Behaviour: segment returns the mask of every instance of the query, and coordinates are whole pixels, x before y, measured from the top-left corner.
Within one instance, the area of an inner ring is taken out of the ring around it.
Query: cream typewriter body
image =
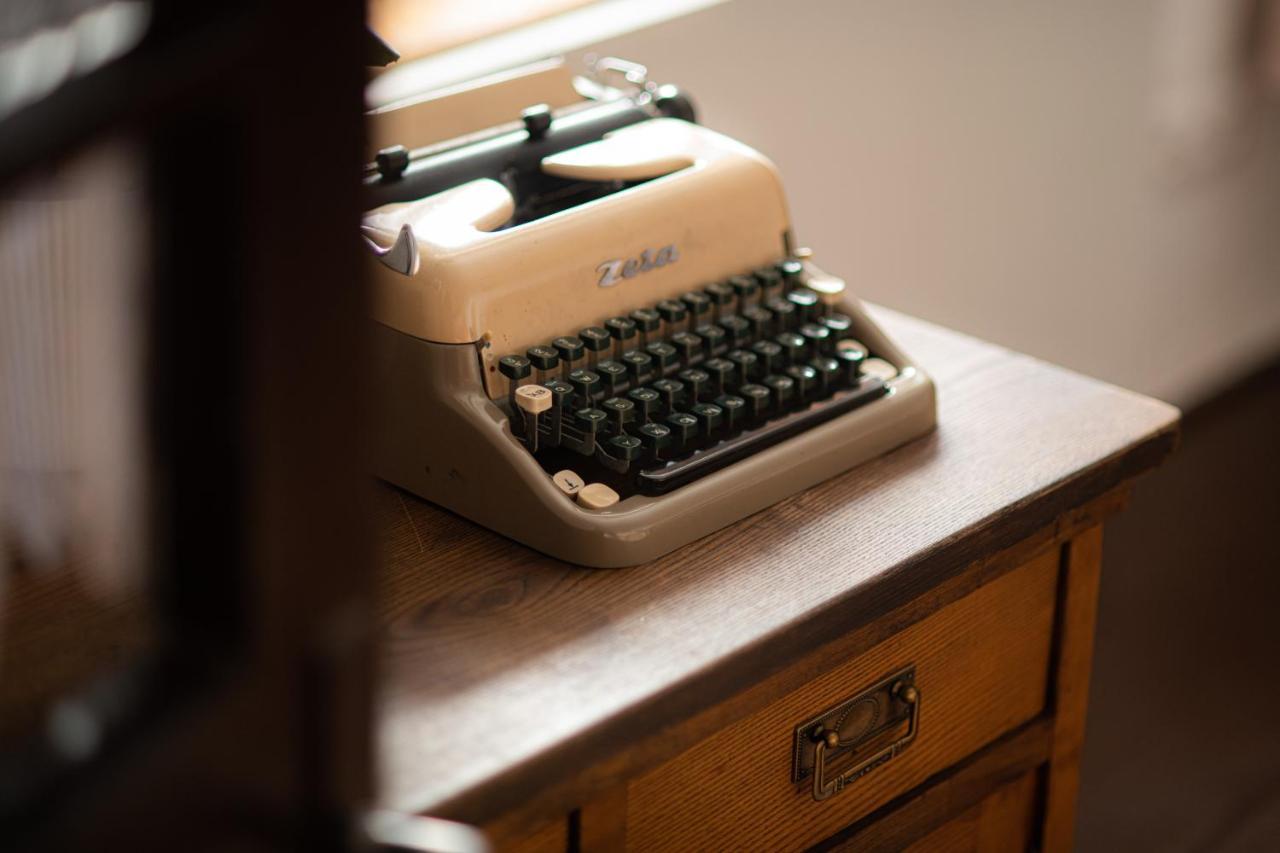
[[[369,249],[381,418],[372,453],[376,475],[547,554],[590,567],[616,567],[648,561],[921,435],[934,425],[934,392],[929,378],[876,328],[839,278],[821,271],[793,239],[785,198],[775,166],[754,150],[694,123],[688,102],[674,89],[647,84],[636,66],[608,60],[599,74],[620,73],[621,86],[574,78],[556,61],[378,111],[372,115],[377,157],[365,180],[371,201],[362,230]]]

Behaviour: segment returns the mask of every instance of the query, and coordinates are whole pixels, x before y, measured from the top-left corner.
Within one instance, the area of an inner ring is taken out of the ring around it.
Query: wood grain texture
[[[861,656],[845,662],[741,722],[720,731],[633,783],[628,791],[627,848],[632,850],[733,849],[801,850],[831,835],[1037,715],[1043,709],[1048,678],[1058,569],[1057,554],[1049,552],[893,636]],[[892,671],[909,664],[916,665],[916,684],[922,696],[917,741],[896,757],[823,802],[814,801],[810,784],[796,785],[790,780],[794,726],[853,696]]]
[[[1032,827],[1035,805],[1035,774],[1029,772],[992,793],[979,803],[906,849],[910,853],[999,853],[1006,851],[1027,850],[1032,839]]]
[[[385,636],[380,731],[382,799],[389,806],[481,822],[542,797],[548,810],[573,808],[581,802],[547,799],[558,785],[785,669],[821,645],[856,631],[955,577],[971,565],[1032,536],[1161,460],[1175,443],[1177,412],[1168,406],[892,312],[873,311],[889,334],[931,371],[940,389],[938,432],[803,493],[653,563],[624,570],[584,570],[552,560],[388,486],[374,496],[383,546],[382,592]],[[474,742],[481,733],[501,732],[478,751]]]
[[[812,848],[813,851],[857,851],[861,853],[888,853],[908,848],[981,804],[995,791],[1030,774],[1035,778],[1038,768],[1047,761],[1052,742],[1052,721],[1043,716],[1024,726],[955,766]],[[994,849],[1017,849],[1012,844]]]
[[[626,847],[628,796],[626,786],[618,785],[587,803],[579,810],[579,850],[583,853],[609,853],[622,850]]]
[[[514,822],[504,818],[484,826],[483,830],[496,853],[566,853],[569,849],[569,829],[568,816],[550,820],[529,828],[518,822]]]
[[[1102,553],[1102,527],[1096,526],[1072,539],[1065,550],[1065,573],[1062,596],[1058,643],[1059,648],[1053,698],[1054,727],[1052,755],[1048,770],[1042,845],[1046,853],[1068,853],[1072,848],[1075,827],[1081,751],[1084,739]]]

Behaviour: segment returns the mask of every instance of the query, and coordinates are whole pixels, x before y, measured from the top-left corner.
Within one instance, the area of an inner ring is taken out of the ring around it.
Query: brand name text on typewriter
[[[641,273],[673,263],[679,259],[679,254],[675,245],[671,244],[654,251],[646,249],[636,258],[606,260],[597,266],[598,282],[599,287],[608,287],[618,284],[621,280],[632,278]]]

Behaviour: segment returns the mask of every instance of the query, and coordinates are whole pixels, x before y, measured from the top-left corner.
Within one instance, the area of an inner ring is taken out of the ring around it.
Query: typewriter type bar
[[[599,323],[499,360],[499,369],[509,386],[505,405],[513,432],[549,473],[568,471],[588,482],[604,483],[620,496],[664,494],[888,394],[897,370],[851,336],[851,318],[832,309],[843,289],[799,257],[790,259]]]

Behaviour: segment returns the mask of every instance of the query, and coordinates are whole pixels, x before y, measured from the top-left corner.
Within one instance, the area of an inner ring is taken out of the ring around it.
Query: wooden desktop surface
[[[382,804],[483,823],[557,786],[601,784],[583,771],[761,680],[829,640],[847,634],[957,575],[965,567],[1019,542],[1159,462],[1176,444],[1177,411],[1170,406],[886,309],[872,308],[877,321],[938,382],[938,431],[642,567],[589,571],[546,557],[390,486],[379,484],[374,497],[383,553],[381,585],[383,642],[378,740]]]

